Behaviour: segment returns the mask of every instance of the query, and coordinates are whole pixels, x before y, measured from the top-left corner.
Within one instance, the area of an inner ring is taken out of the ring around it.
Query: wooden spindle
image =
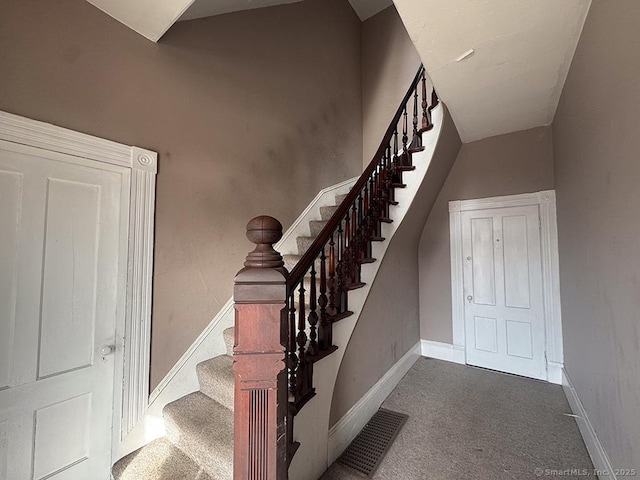
[[[351,237],[351,233],[350,210],[347,210],[345,218],[344,244],[342,253],[343,259],[343,285],[345,288],[349,286],[351,282],[351,243],[352,239]]]
[[[357,201],[352,204],[351,216],[352,222],[352,227],[350,247],[350,256],[351,260],[350,269],[351,285],[359,283],[358,268],[358,237],[357,233],[358,227],[358,222]]]
[[[411,159],[408,148],[408,118],[407,105],[405,104],[403,109],[402,132],[402,145],[403,149],[400,162],[401,166],[411,166]]]
[[[358,254],[357,258],[359,263],[361,263],[365,257],[365,235],[364,214],[363,210],[364,206],[364,190],[361,190],[358,196],[357,204],[358,206],[358,237],[357,241],[358,249]]]
[[[414,91],[413,114],[412,123],[413,127],[412,138],[411,144],[409,148],[411,152],[415,153],[424,150],[422,143],[422,139],[419,131],[418,130],[418,90],[417,85]]]
[[[334,234],[332,233],[329,243],[329,281],[328,279],[329,292],[327,312],[327,316],[335,316],[337,313],[337,303],[336,305],[337,288],[335,275],[336,271],[336,264],[335,247]]]
[[[394,152],[393,160],[394,164],[398,164],[398,153],[399,155],[398,146],[398,132],[397,125],[394,130],[393,137],[393,154]]]
[[[340,314],[346,312],[348,308],[345,282],[344,247],[344,233],[341,222],[338,227],[337,234],[337,260],[336,271],[337,287],[336,291],[337,299],[337,313]]]
[[[387,165],[388,191],[388,205],[396,205],[399,203],[395,200],[395,190],[393,187],[393,183],[401,183],[402,179],[401,173],[397,171],[396,167],[392,160],[391,145],[388,145],[386,151],[386,155],[388,160]],[[388,206],[387,207],[387,214],[388,212]]]
[[[288,321],[288,353],[287,364],[289,372],[289,401],[294,402],[296,398],[296,387],[297,383],[296,378],[299,361],[296,351],[296,319],[295,296],[295,292],[292,292],[289,298],[288,305],[288,312],[289,316]]]
[[[318,301],[320,309],[319,336],[319,348],[321,351],[328,350],[332,345],[332,325],[328,318],[327,308],[328,304],[327,289],[327,270],[326,266],[327,258],[325,254],[325,248],[323,247],[321,251],[320,262],[320,293]]]
[[[298,349],[298,368],[296,374],[296,401],[300,402],[307,396],[310,385],[308,385],[308,377],[307,373],[308,363],[306,348],[307,341],[306,328],[305,305],[305,294],[304,281],[300,281],[298,292],[299,299],[298,304],[299,312],[297,318],[297,330],[296,341]]]
[[[373,175],[370,179],[371,205],[371,213],[373,236],[376,240],[381,238],[381,227],[379,219],[380,217],[380,205],[378,196],[379,196],[378,172],[376,170]]]
[[[381,217],[385,220],[389,218],[389,210],[391,191],[393,190],[392,186],[392,182],[385,165],[388,152],[388,148],[383,155],[382,160],[380,164],[380,168],[383,173],[382,177],[381,192],[382,190],[381,201]]]
[[[422,121],[421,132],[430,131],[433,127],[431,119],[431,111],[428,107],[427,93],[426,84],[426,75],[423,70],[421,81],[422,93],[422,104],[421,102],[422,110]]]
[[[317,311],[317,302],[316,279],[315,260],[311,265],[310,278],[309,309],[308,322],[310,326],[308,353],[310,356],[314,356],[318,354],[317,331],[317,326],[319,318]]]

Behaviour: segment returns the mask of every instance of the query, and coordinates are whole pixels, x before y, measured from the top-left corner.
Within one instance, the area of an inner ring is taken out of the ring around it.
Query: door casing
[[[465,354],[466,348],[465,329],[463,276],[462,211],[482,210],[486,209],[535,205],[539,208],[544,309],[545,325],[545,346],[547,370],[547,381],[556,384],[562,384],[563,355],[558,249],[555,190],[549,190],[533,193],[449,202],[450,231],[451,274],[453,343],[454,356],[466,363]]]
[[[157,152],[125,145],[5,112],[0,111],[0,140],[69,155],[68,161],[80,164],[89,160],[124,168],[129,171],[130,178],[129,205],[129,221],[125,305],[125,314],[116,326],[115,374],[112,449],[112,456],[116,457],[122,440],[144,414],[149,402],[150,342],[154,231],[155,193],[157,169]]]

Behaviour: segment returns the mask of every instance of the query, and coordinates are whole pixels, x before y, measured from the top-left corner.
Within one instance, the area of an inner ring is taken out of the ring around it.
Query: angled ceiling
[[[189,9],[182,16],[179,20],[187,20],[243,10],[297,2],[303,0],[195,0]],[[363,21],[379,12],[393,3],[392,0],[348,0],[361,20]]]
[[[183,14],[192,4],[194,0],[86,0],[90,3],[120,22],[152,41],[157,42],[164,34]]]
[[[187,20],[212,16],[238,11],[299,2],[304,0],[86,0],[90,3],[151,41],[157,42],[172,25],[180,20]],[[362,21],[367,19],[392,4],[392,0],[348,0]]]
[[[179,20],[187,20],[212,16],[244,10],[298,2],[303,0],[195,0],[191,6],[185,12]]]
[[[441,97],[448,105],[464,142],[552,123],[559,99],[591,1],[587,0],[440,0],[394,0],[395,5],[420,56]]]

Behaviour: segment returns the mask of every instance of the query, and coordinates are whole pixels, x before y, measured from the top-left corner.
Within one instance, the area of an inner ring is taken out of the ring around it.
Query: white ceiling
[[[552,123],[559,99],[591,0],[394,0],[397,9],[441,98],[446,102],[464,142]],[[475,51],[461,62],[455,60],[471,49]]]
[[[394,0],[396,7],[441,97],[448,105],[462,138],[465,142],[551,123],[591,1],[586,0]],[[296,2],[300,0],[189,0],[87,0],[94,5],[152,41],[157,41],[179,19],[190,19],[249,9]],[[392,0],[348,0],[363,21],[390,5]]]

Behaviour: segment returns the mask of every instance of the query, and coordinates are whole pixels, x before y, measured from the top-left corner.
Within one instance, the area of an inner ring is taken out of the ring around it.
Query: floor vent
[[[386,454],[408,417],[408,415],[380,408],[374,415],[336,462],[365,478],[371,478]]]

